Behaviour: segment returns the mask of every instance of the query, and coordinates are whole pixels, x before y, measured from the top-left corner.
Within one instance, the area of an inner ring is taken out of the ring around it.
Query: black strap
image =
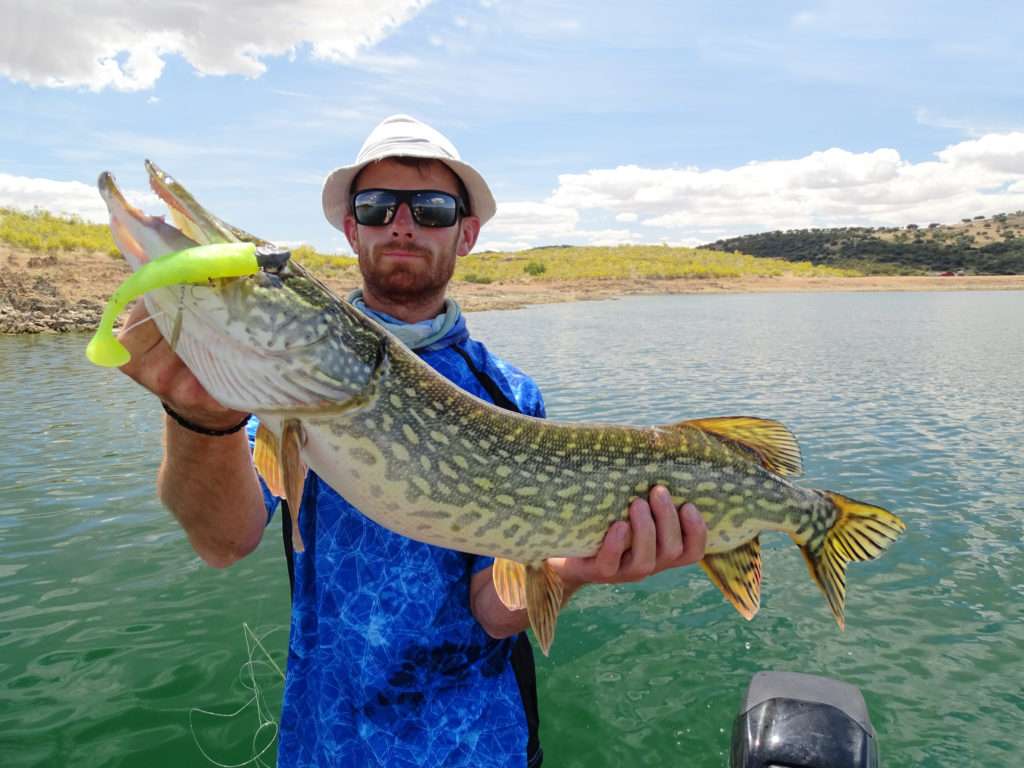
[[[516,679],[524,709],[524,715],[528,727],[527,760],[527,768],[540,768],[543,761],[543,752],[539,738],[539,712],[535,665],[532,647],[526,632],[520,632],[514,640],[510,660]],[[453,346],[497,406],[516,413],[522,413],[518,405],[505,394],[494,380],[477,366],[467,351],[459,346]]]
[[[224,436],[236,433],[246,427],[252,415],[251,413],[246,415],[241,422],[227,429],[211,429],[196,424],[186,419],[175,411],[165,402],[161,400],[161,403],[164,410],[177,424],[190,431],[207,436]]]
[[[532,646],[524,630],[517,636],[512,649],[511,662],[523,704],[525,719],[528,725],[527,768],[539,768],[543,760],[543,752],[539,738],[539,712],[535,666]]]
[[[292,526],[290,508],[287,501],[282,499],[280,504],[282,525],[282,538],[286,559],[290,589],[290,597],[294,601],[295,578],[294,547],[292,537]]]
[[[503,409],[518,413],[523,413],[516,403],[507,397],[494,380],[483,371],[478,368],[467,351],[457,345],[452,348],[462,357],[471,371],[490,396],[494,404]]]

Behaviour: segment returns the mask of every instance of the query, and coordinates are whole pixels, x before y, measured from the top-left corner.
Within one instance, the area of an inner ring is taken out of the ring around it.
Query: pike
[[[408,537],[439,546],[496,558],[492,573],[498,596],[511,610],[524,608],[544,654],[549,653],[564,588],[547,557],[595,555],[611,522],[628,518],[628,505],[658,484],[667,486],[676,504],[693,501],[706,521],[708,536],[702,568],[731,604],[749,621],[759,610],[761,577],[760,533],[769,530],[786,532],[800,549],[841,630],[844,626],[846,565],[877,558],[906,528],[900,519],[886,510],[831,491],[800,488],[790,480],[801,472],[801,454],[794,436],[778,422],[748,416],[705,418],[648,427],[543,420],[502,410],[465,392],[437,374],[384,328],[332,293],[280,249],[227,224],[205,210],[178,182],[147,160],[151,187],[169,208],[177,228],[130,205],[108,172],[99,176],[99,190],[109,209],[114,240],[135,272],[112,314],[135,294],[142,294],[154,323],[209,393],[225,406],[258,415],[260,423],[254,453],[255,466],[276,495],[286,498],[294,511],[296,549],[303,549],[297,519],[307,467],[377,523]]]

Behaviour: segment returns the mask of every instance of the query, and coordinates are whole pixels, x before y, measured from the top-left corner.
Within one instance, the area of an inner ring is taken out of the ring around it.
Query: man
[[[287,676],[280,732],[279,766],[538,766],[543,758],[537,734],[536,693],[525,611],[509,611],[496,596],[491,577],[491,560],[412,541],[374,524],[311,472],[306,481],[300,518],[306,551],[295,555],[295,583]],[[502,407],[543,417],[543,402],[533,381],[470,338],[457,304],[445,296],[457,258],[473,249],[481,226],[495,213],[495,202],[484,180],[440,133],[406,116],[385,119],[369,136],[355,163],[330,173],[323,190],[325,216],[345,234],[358,258],[364,284],[349,300],[390,329],[440,373],[468,391]],[[254,472],[248,440],[239,430],[246,417],[215,402],[167,346],[152,323],[144,323],[121,335],[133,358],[123,371],[160,397],[167,409],[164,459],[157,478],[160,496],[182,525],[197,553],[212,566],[226,566],[254,550],[277,503]],[[565,585],[565,600],[585,583],[634,581],[667,568],[696,563],[702,556],[707,529],[691,504],[677,510],[663,487],[630,505],[628,521],[613,523],[595,557],[552,560]],[[140,301],[128,325],[146,316]]]

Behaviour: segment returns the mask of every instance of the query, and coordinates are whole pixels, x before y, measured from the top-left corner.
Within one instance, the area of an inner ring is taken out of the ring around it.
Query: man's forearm
[[[194,549],[207,563],[215,567],[226,567],[251,552],[259,544],[266,521],[265,506],[252,462],[248,441],[244,431],[225,436],[204,436],[187,430],[165,416],[165,451],[157,482],[159,496],[185,530]]]

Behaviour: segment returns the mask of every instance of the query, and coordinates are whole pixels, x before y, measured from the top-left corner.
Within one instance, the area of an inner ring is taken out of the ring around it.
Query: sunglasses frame
[[[363,226],[378,227],[391,225],[402,203],[406,204],[415,223],[420,226],[433,229],[439,229],[453,226],[458,223],[459,218],[468,215],[468,208],[462,198],[457,194],[442,190],[430,189],[412,189],[408,190],[384,188],[366,188],[353,193],[351,197],[350,206],[353,216],[358,224]],[[413,204],[413,197],[422,194],[442,195],[456,202],[455,217],[450,224],[429,224],[421,221]],[[396,199],[393,211],[381,224],[368,224],[360,221],[356,202],[357,196],[372,192],[382,192],[394,195]]]

